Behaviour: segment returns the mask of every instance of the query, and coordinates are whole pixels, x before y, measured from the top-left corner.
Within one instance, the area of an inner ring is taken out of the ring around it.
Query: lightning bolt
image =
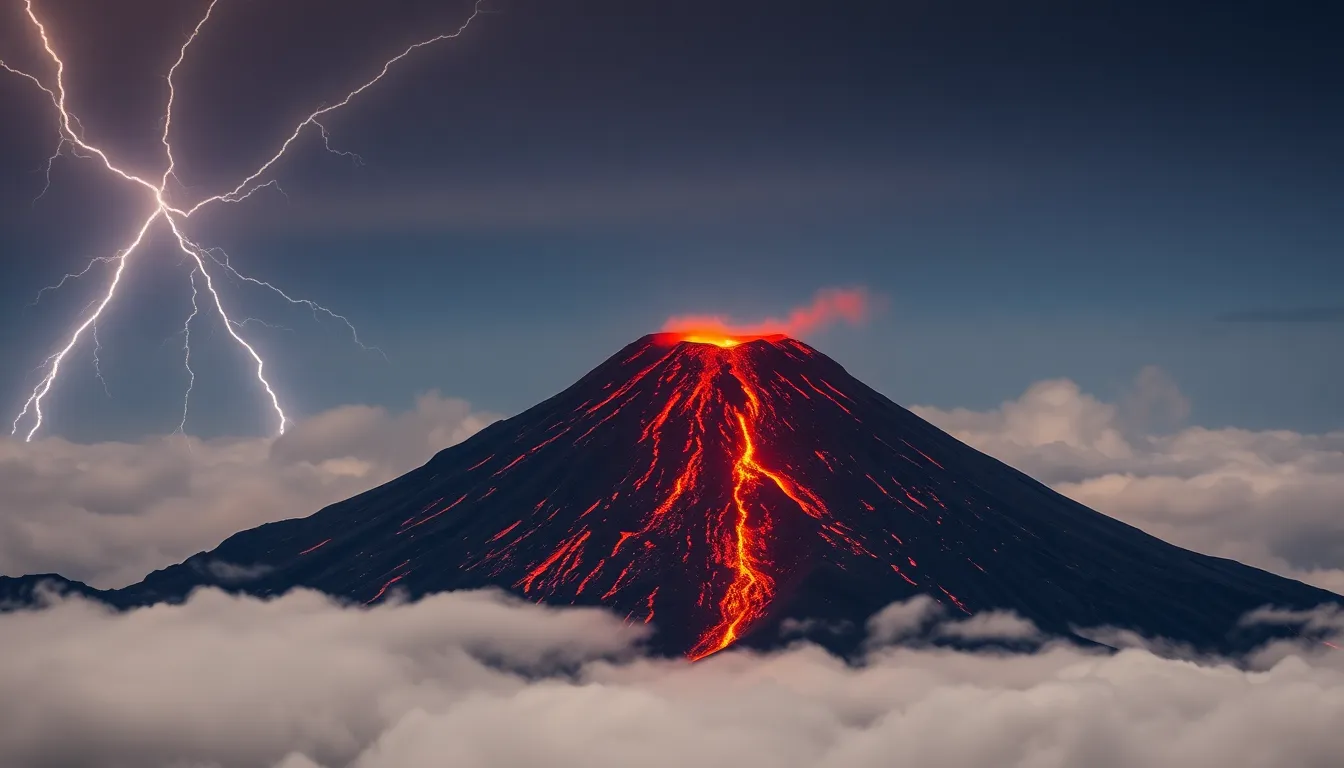
[[[100,256],[92,259],[80,272],[74,273],[66,273],[57,283],[44,287],[39,290],[34,299],[27,307],[37,306],[45,293],[58,290],[65,285],[68,281],[75,280],[84,276],[98,264],[104,264],[116,261],[117,256],[108,257]]]
[[[396,63],[425,47],[460,37],[483,12],[483,0],[477,0],[467,18],[456,29],[415,42],[384,62],[379,70],[335,103],[316,109],[303,118],[269,158],[228,191],[203,198],[182,208],[169,202],[167,189],[178,167],[171,140],[176,89],[175,77],[190,48],[211,19],[220,0],[210,0],[202,16],[180,47],[167,75],[167,96],[160,138],[166,166],[155,181],[121,167],[103,149],[84,140],[82,124],[66,103],[65,66],[44,24],[34,9],[33,0],[23,0],[26,16],[54,70],[54,83],[49,85],[43,79],[0,60],[0,69],[30,82],[47,96],[58,116],[58,143],[45,165],[46,181],[38,200],[50,187],[52,166],[68,147],[71,156],[97,161],[107,172],[143,189],[152,205],[127,245],[111,256],[96,257],[80,272],[65,275],[58,283],[38,291],[38,297],[86,274],[97,264],[115,265],[109,282],[101,297],[91,305],[57,349],[41,363],[45,371],[13,421],[11,434],[18,434],[26,419],[30,424],[24,439],[30,441],[44,423],[44,403],[60,375],[63,363],[88,331],[94,336],[97,355],[96,324],[115,299],[127,269],[154,225],[166,226],[191,270],[192,312],[184,324],[184,363],[190,375],[179,429],[184,429],[195,375],[190,364],[190,325],[199,313],[198,297],[203,296],[218,314],[228,335],[253,363],[255,379],[265,393],[278,424],[277,433],[283,434],[289,421],[273,386],[266,376],[266,361],[239,332],[250,319],[235,322],[227,311],[211,270],[217,268],[237,280],[265,288],[292,304],[306,306],[315,316],[322,314],[344,323],[358,347],[381,353],[379,349],[363,344],[351,320],[311,300],[295,297],[266,281],[246,276],[234,268],[223,251],[205,248],[188,236],[184,223],[199,210],[213,203],[236,203],[267,187],[279,189],[277,181],[267,175],[310,125],[315,128],[325,150],[362,164],[359,155],[333,148],[322,118],[342,108],[383,79]]]
[[[279,296],[290,304],[306,306],[316,319],[319,314],[324,314],[343,323],[349,331],[353,342],[363,350],[377,352],[386,360],[386,356],[378,347],[366,345],[360,340],[357,329],[347,317],[311,300],[293,297],[271,283],[242,274],[231,265],[228,255],[222,248],[207,249],[204,253],[236,279],[268,289]],[[249,320],[265,325],[269,325],[253,317],[238,323],[242,326]]]
[[[95,375],[101,384],[105,393],[109,398],[111,397],[110,390],[104,377],[101,370],[101,362],[99,356],[102,348],[97,335],[97,325],[92,326],[92,337],[94,345],[93,356],[93,364]]]
[[[188,416],[190,398],[195,382],[195,373],[191,366],[190,330],[192,321],[199,313],[199,307],[197,301],[199,294],[196,283],[196,271],[194,270],[188,275],[192,291],[191,298],[191,304],[192,310],[184,322],[183,329],[184,342],[183,347],[183,363],[188,375],[188,384],[184,394],[182,416],[178,431],[185,434],[185,427]]]

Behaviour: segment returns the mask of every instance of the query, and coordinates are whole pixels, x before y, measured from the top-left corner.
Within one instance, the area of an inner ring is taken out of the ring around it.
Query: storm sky
[[[867,326],[825,332],[808,340],[898,403],[990,409],[1038,380],[1065,376],[1106,398],[1117,398],[1143,365],[1159,365],[1190,396],[1192,424],[1324,432],[1344,426],[1344,257],[1344,118],[1339,21],[1318,4],[1196,1],[766,3],[753,0],[492,0],[464,36],[408,57],[378,86],[326,121],[335,147],[360,153],[364,165],[323,153],[316,133],[307,134],[274,174],[281,188],[192,220],[202,244],[225,248],[239,268],[347,315],[388,358],[358,350],[338,323],[320,322],[253,287],[230,286],[224,296],[238,312],[282,327],[247,326],[290,409],[301,418],[347,402],[410,409],[416,395],[434,389],[492,413],[515,413],[563,388],[618,348],[678,313],[715,312],[749,319],[785,312],[825,286],[865,286],[884,301]],[[304,113],[340,97],[402,45],[461,23],[470,5],[450,2],[224,0],[180,73],[175,131],[182,199],[226,189],[270,153]],[[0,398],[17,412],[44,356],[107,278],[102,269],[27,308],[38,289],[123,245],[150,203],[85,160],[58,158],[45,196],[41,169],[57,138],[51,106],[27,82],[0,77]],[[175,429],[186,379],[177,332],[190,309],[187,271],[160,232],[128,273],[124,295],[98,329],[107,394],[94,375],[91,343],[80,349],[51,397],[50,432],[79,440],[132,439]],[[148,0],[132,3],[37,2],[67,60],[71,105],[92,137],[132,167],[161,171],[157,140],[167,67],[204,4]],[[197,382],[188,432],[199,435],[262,435],[273,427],[254,382],[214,317],[195,325]],[[41,69],[15,1],[0,14],[0,56]]]
[[[378,85],[326,120],[334,156],[311,129],[275,169],[277,187],[191,218],[190,234],[243,271],[347,315],[379,353],[359,349],[343,325],[221,275],[222,297],[256,346],[293,422],[283,436],[219,318],[204,310],[190,328],[195,386],[182,439],[183,324],[191,311],[189,270],[163,230],[145,242],[97,333],[71,355],[46,403],[44,430],[29,444],[0,432],[0,575],[58,572],[101,587],[124,586],[252,526],[303,515],[392,479],[493,422],[553,395],[633,339],[680,315],[783,316],[826,288],[864,288],[875,300],[869,321],[804,337],[864,381],[949,433],[1091,507],[1170,542],[1344,593],[1344,203],[1342,13],[1324,3],[1184,0],[885,0],[791,3],[750,0],[482,0],[484,12],[459,39],[408,56]],[[1344,612],[1257,613],[1246,620],[1303,625],[1313,641],[1270,646],[1242,660],[1199,658],[1158,638],[1106,636],[1123,651],[1110,657],[1047,642],[1034,653],[959,653],[923,645],[917,632],[1042,640],[1023,619],[990,611],[960,622],[930,612],[927,598],[890,606],[869,621],[866,656],[843,661],[803,642],[771,653],[727,652],[695,665],[643,655],[641,629],[597,610],[533,606],[493,593],[455,593],[364,609],[300,591],[266,602],[205,590],[181,604],[115,614],[75,599],[0,616],[0,691],[1,755],[4,765],[218,765],[272,768],[553,765],[862,768],[892,763],[962,766],[1336,766],[1344,749]],[[177,76],[175,203],[230,190],[319,105],[336,102],[407,44],[458,27],[472,10],[463,0],[223,0]],[[40,289],[127,244],[153,201],[68,152],[42,173],[59,135],[50,103],[30,82],[0,72],[0,411],[17,413],[50,353],[107,283],[107,264],[32,303]],[[65,58],[69,103],[90,139],[127,167],[158,175],[165,74],[205,0],[33,0]],[[50,79],[17,0],[0,0],[0,60]]]

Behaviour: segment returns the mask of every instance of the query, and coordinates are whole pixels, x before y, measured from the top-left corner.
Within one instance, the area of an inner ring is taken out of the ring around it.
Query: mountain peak
[[[717,328],[707,328],[673,332],[661,332],[645,336],[637,344],[644,342],[660,346],[669,346],[681,343],[697,345],[706,345],[729,349],[754,342],[777,344],[785,342],[793,342],[801,346],[805,346],[783,333],[744,334],[728,332]]]
[[[865,620],[892,602],[925,594],[952,612],[1010,609],[1050,633],[1070,635],[1078,627],[1116,626],[1219,650],[1237,645],[1239,616],[1265,604],[1305,608],[1340,597],[1235,563],[1181,550],[1061,496],[1048,488],[959,442],[858,381],[826,355],[784,334],[736,335],[684,330],[647,335],[624,348],[563,392],[440,453],[419,470],[315,514],[238,533],[216,548],[101,598],[122,606],[177,599],[206,583],[265,596],[301,585],[372,604],[402,589],[413,596],[444,590],[496,586],[547,604],[605,605],[630,620],[655,624],[655,648],[699,659],[739,643],[774,645],[787,623],[832,627],[817,640],[840,649],[858,642]]]

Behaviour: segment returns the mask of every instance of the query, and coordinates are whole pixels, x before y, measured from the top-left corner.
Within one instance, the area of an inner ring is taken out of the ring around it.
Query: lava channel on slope
[[[529,567],[513,586],[528,595],[552,599],[572,582],[577,597],[601,584],[601,602],[608,604],[642,580],[645,596],[633,602],[645,621],[652,620],[669,563],[675,563],[685,576],[700,574],[694,610],[702,625],[686,655],[697,660],[730,646],[766,614],[782,577],[807,557],[799,539],[813,531],[853,552],[869,553],[830,512],[822,498],[799,471],[778,457],[799,452],[796,444],[779,451],[781,442],[795,442],[789,413],[795,400],[815,398],[846,414],[845,395],[825,381],[813,382],[804,374],[796,381],[763,362],[764,353],[782,354],[804,364],[813,353],[809,347],[781,334],[664,333],[651,336],[621,366],[640,366],[622,383],[607,381],[601,398],[591,398],[550,426],[551,435],[505,463],[495,473],[500,481],[533,455],[568,437],[576,447],[631,408],[641,416],[632,465],[607,498],[599,498],[580,512],[557,547]],[[499,576],[540,525],[563,525],[566,521],[543,500],[530,527],[514,522],[494,540],[501,542],[472,565],[492,564]],[[611,546],[597,549],[604,522],[628,516],[609,514],[616,501],[645,510],[637,525],[621,529]],[[822,453],[804,450],[816,467],[831,471]]]

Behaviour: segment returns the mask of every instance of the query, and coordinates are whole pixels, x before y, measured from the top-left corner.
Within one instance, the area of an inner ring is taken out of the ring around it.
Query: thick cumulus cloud
[[[365,406],[344,406],[301,421],[279,438],[200,440],[179,435],[151,438],[138,443],[79,444],[48,437],[26,444],[9,437],[0,438],[0,571],[9,575],[50,571],[107,588],[137,582],[147,573],[213,547],[232,533],[279,519],[304,516],[391,479],[423,463],[438,450],[463,440],[496,418],[473,410],[466,402],[429,393],[419,398],[414,409],[400,414]]]
[[[264,602],[204,589],[186,603],[115,614],[77,598],[0,617],[0,765],[28,768],[215,766],[222,768],[474,768],[540,765],[564,767],[861,768],[913,765],[955,768],[1143,768],[1177,765],[1259,768],[1336,766],[1344,746],[1344,655],[1319,644],[1282,647],[1251,661],[1176,660],[1135,648],[1108,655],[1050,643],[1031,653],[975,653],[873,642],[862,659],[840,660],[807,643],[769,654],[729,651],[699,663],[649,658],[638,651],[646,629],[595,609],[546,608],[492,592],[442,594],[409,604],[343,606],[307,591]],[[904,633],[916,627],[952,636],[1020,636],[1026,624],[1012,616],[948,623],[924,601],[891,607],[874,620],[873,631]],[[1337,628],[1334,616],[1264,615],[1247,620],[1311,622]]]
[[[1128,393],[1117,403],[1105,403],[1083,392],[1070,380],[1039,381],[1021,396],[987,412],[916,407],[911,410],[964,441],[1049,484],[1067,496],[1178,545],[1201,552],[1235,559],[1344,594],[1344,432],[1305,434],[1289,431],[1252,431],[1230,428],[1177,427],[1189,412],[1189,404],[1174,383],[1158,369],[1143,370]]]
[[[1311,641],[1274,644],[1236,662],[1202,658],[1163,640],[1100,628],[1083,634],[1124,650],[1109,655],[1049,641],[1028,620],[1003,612],[951,617],[926,597],[896,604],[871,617],[863,658],[841,660],[806,642],[769,655],[732,650],[699,663],[646,657],[640,650],[646,629],[593,609],[548,609],[491,592],[447,594],[365,608],[300,591],[267,602],[203,589],[184,604],[115,613],[74,597],[0,616],[0,763],[15,768],[473,768],[526,766],[756,768],[884,768],[893,764],[969,768],[1142,768],[1176,765],[1260,768],[1338,766],[1344,740],[1344,615],[1337,609],[1253,612],[1244,621],[1294,627]],[[458,401],[430,395],[407,414],[350,406],[312,417],[278,440],[148,440],[140,444],[0,443],[0,572],[59,571],[103,585],[126,583],[254,524],[309,512],[401,473],[493,420]],[[1340,589],[1344,530],[1336,512],[1344,494],[1344,435],[1179,428],[1189,404],[1162,372],[1148,369],[1118,403],[1102,403],[1066,380],[1042,382],[993,412],[918,410],[921,415],[1081,501],[1185,546],[1242,560]],[[930,639],[1000,648],[976,653],[933,646]],[[238,580],[252,576],[233,565],[215,564]]]

